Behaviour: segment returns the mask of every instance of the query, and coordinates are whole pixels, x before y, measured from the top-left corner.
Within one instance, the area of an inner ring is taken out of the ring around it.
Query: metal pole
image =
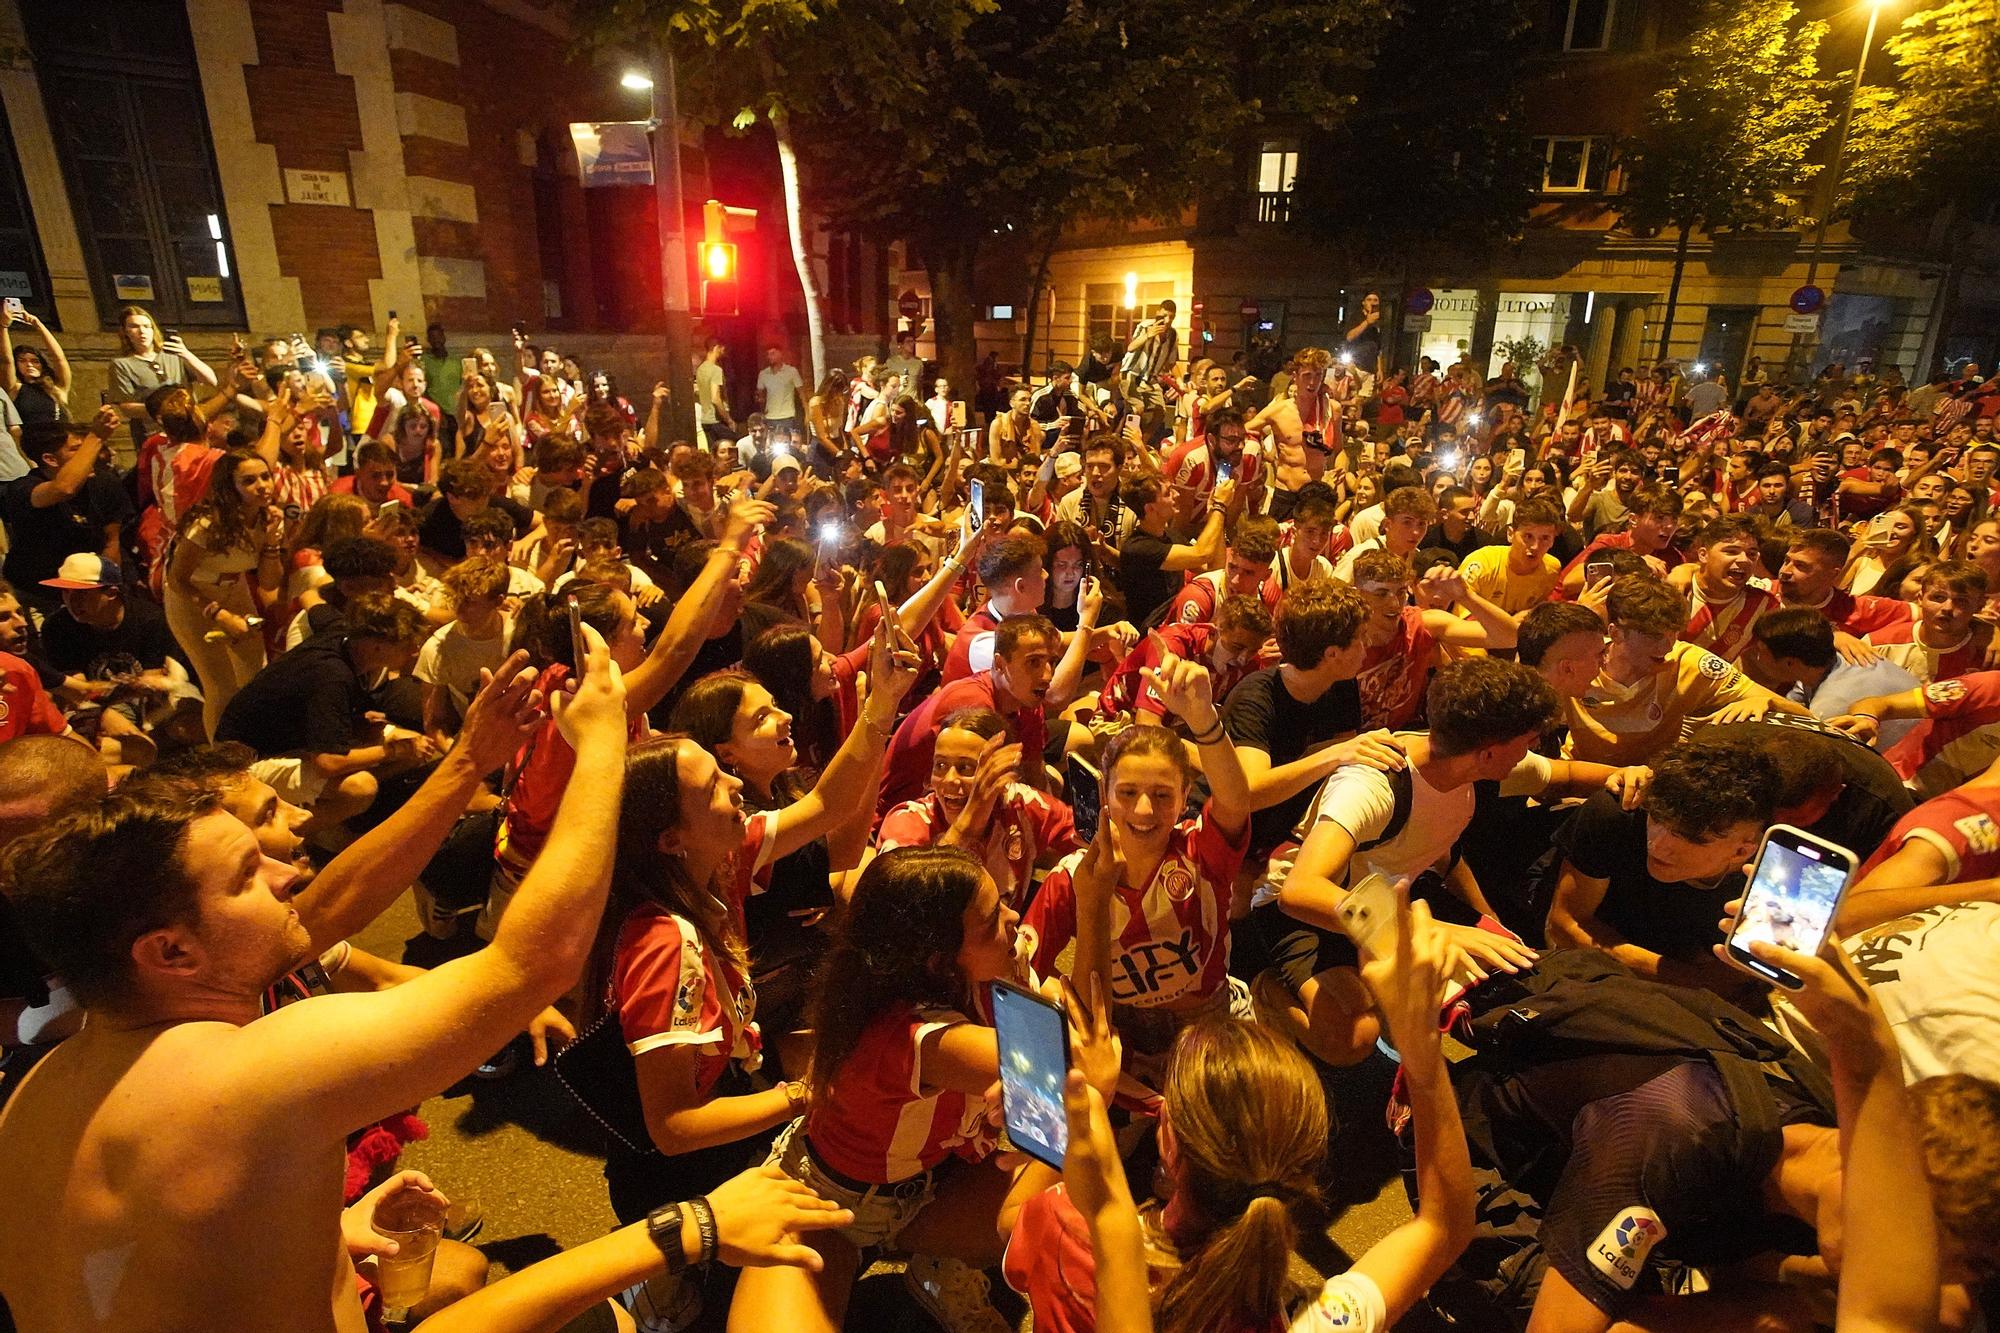
[[[665,325],[667,368],[663,377],[670,393],[664,424],[668,440],[697,442],[692,359],[692,321],[678,129],[678,111],[674,61],[662,42],[654,44],[648,58],[653,116],[656,122],[653,151]]]
[[[1815,286],[1822,255],[1828,216],[1836,205],[1839,180],[1844,161],[1844,153],[1855,103],[1864,80],[1867,60],[1871,51],[1882,0],[1869,0],[1869,15],[1860,54],[1849,91],[1836,125],[1834,152],[1830,163],[1814,233],[1805,285]],[[1794,377],[1806,335],[1795,334],[1787,359],[1787,379]],[[1824,319],[1824,307],[1819,316]]]

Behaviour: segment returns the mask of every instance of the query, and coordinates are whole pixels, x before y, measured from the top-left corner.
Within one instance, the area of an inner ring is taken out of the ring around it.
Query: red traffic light
[[[734,280],[737,269],[737,248],[732,244],[713,242],[703,243],[701,257],[703,277],[710,281]]]

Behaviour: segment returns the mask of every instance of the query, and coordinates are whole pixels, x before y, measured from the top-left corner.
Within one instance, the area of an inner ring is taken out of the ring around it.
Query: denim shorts
[[[899,1182],[873,1186],[861,1193],[832,1180],[810,1152],[802,1118],[785,1127],[774,1143],[766,1164],[775,1163],[788,1175],[854,1214],[854,1222],[836,1233],[860,1249],[893,1245],[898,1234],[936,1196],[936,1171],[928,1171]]]

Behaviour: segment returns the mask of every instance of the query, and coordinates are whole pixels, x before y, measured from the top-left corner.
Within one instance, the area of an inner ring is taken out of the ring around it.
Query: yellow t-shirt
[[[374,385],[375,361],[367,358],[358,359],[348,358],[341,362],[346,389],[350,434],[366,436],[377,408],[377,396]]]
[[[1545,553],[1535,571],[1526,574],[1516,573],[1510,567],[1511,545],[1503,544],[1479,548],[1464,558],[1460,571],[1469,589],[1513,615],[1517,615],[1546,600],[1559,579],[1561,566],[1553,556]]]
[[[1651,763],[1691,730],[1691,722],[1753,695],[1755,687],[1738,667],[1692,644],[1676,643],[1658,671],[1634,686],[1623,686],[1601,674],[1582,698],[1563,701],[1569,734],[1564,756],[1577,760],[1623,766]]]

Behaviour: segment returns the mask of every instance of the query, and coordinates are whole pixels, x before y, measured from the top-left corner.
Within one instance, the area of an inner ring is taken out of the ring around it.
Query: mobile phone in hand
[[[983,479],[976,478],[970,481],[969,523],[972,531],[976,533],[982,529],[985,520],[984,505],[984,484]]]
[[[571,592],[565,597],[565,608],[569,624],[573,657],[573,678],[580,678],[584,672],[588,654],[588,642],[584,631],[579,602],[575,593]]]
[[[1355,946],[1370,957],[1383,958],[1394,954],[1398,935],[1397,902],[1393,886],[1380,873],[1370,873],[1350,889],[1337,910],[1343,928]]]
[[[1615,567],[1611,560],[1594,558],[1585,564],[1585,587],[1595,586],[1600,580],[1613,577],[1615,573]]]
[[[9,322],[19,322],[25,313],[24,305],[19,298],[7,297],[4,301],[4,310]]]
[[[991,983],[991,1002],[998,1045],[1003,1114],[1007,1135],[1017,1149],[1058,1170],[1062,1167],[1067,1147],[1067,1122],[1061,1095],[1070,1063],[1067,1020],[1059,1007],[1022,987],[998,980]]]
[[[1755,958],[1745,946],[1758,939],[1801,954],[1815,955],[1825,942],[1858,862],[1853,852],[1790,825],[1774,824],[1766,833],[1751,872],[1736,921],[1727,938],[1724,949],[1730,964],[1759,978],[1794,990],[1802,989],[1802,980],[1788,971]]]

